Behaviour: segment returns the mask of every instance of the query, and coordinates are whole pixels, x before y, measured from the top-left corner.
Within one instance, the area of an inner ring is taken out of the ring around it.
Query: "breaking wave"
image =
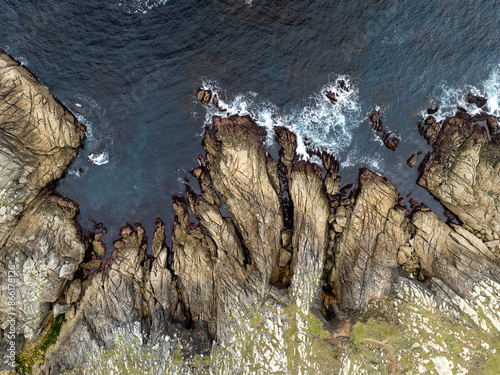
[[[108,152],[105,151],[105,152],[99,154],[95,154],[93,153],[88,156],[89,161],[90,161],[94,164],[99,166],[102,165],[107,164],[109,161],[109,156]]]
[[[106,113],[93,99],[77,95],[78,102],[73,102],[69,104],[69,106],[77,120],[85,125],[86,129],[86,133],[85,146],[90,150],[86,161],[98,166],[106,164],[109,162],[109,157],[108,146],[113,143],[109,136],[102,135],[89,118],[102,117]],[[75,165],[67,172],[79,178],[81,174],[79,166]]]
[[[431,100],[431,106],[439,105],[439,110],[433,115],[436,121],[441,121],[448,117],[455,115],[459,106],[463,108],[472,116],[480,114],[484,111],[495,116],[500,116],[500,64],[493,69],[488,78],[482,82],[479,86],[468,85],[460,87],[449,86],[445,84],[439,85],[434,96],[435,99]],[[468,102],[466,97],[470,94],[477,96],[487,98],[486,106],[480,109],[476,104]],[[420,114],[422,118],[429,116],[426,110],[422,110]]]
[[[127,12],[132,14],[135,13],[146,13],[150,10],[159,6],[165,5],[169,0],[124,0],[119,2],[119,5],[126,9]]]
[[[217,94],[219,101],[219,107],[228,111],[222,111],[211,103],[206,107],[205,120],[205,125],[210,125],[214,116],[225,116],[230,114],[249,115],[261,126],[265,127],[268,131],[268,145],[273,143],[273,126],[285,126],[296,134],[298,139],[297,153],[307,158],[307,148],[314,150],[326,150],[336,155],[351,144],[354,129],[358,126],[361,120],[361,110],[358,87],[353,82],[350,77],[343,75],[338,75],[309,98],[303,107],[293,109],[285,113],[281,113],[277,106],[269,101],[262,101],[257,93],[251,92],[243,94],[238,94],[230,101],[223,100],[224,92],[216,82],[208,80],[202,82],[202,89],[211,90],[213,94]]]

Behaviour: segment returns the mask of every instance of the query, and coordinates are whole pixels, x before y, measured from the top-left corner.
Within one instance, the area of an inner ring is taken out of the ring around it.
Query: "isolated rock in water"
[[[425,188],[460,219],[471,230],[480,238],[484,239],[495,234],[500,235],[500,209],[498,203],[500,196],[500,151],[496,140],[489,141],[485,128],[478,125],[473,126],[470,122],[456,118],[450,118],[445,122],[433,147],[433,151],[421,167],[422,174],[418,181],[419,185]]]
[[[487,103],[487,98],[469,93],[466,98],[467,102],[473,104],[474,104],[479,108],[480,108],[484,107]]]
[[[212,91],[199,88],[196,95],[200,102],[206,106],[207,105],[208,105],[212,97]]]
[[[369,116],[370,121],[372,129],[376,132],[377,136],[382,140],[385,146],[393,151],[395,151],[399,144],[400,140],[389,132],[383,127],[383,123],[382,114],[377,110],[373,110]]]
[[[415,165],[417,157],[417,156],[416,152],[414,155],[413,153],[407,161],[407,165],[412,168]]]

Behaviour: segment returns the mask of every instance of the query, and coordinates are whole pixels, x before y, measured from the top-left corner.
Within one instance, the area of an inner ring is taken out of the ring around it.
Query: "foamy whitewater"
[[[322,87],[320,91],[310,96],[303,107],[293,109],[287,113],[283,113],[278,107],[269,101],[261,101],[258,94],[253,92],[238,94],[231,100],[224,101],[224,92],[216,81],[210,80],[202,80],[202,88],[210,91],[218,96],[221,108],[228,111],[222,111],[211,103],[206,108],[205,125],[211,125],[213,116],[244,115],[249,115],[261,126],[268,130],[267,146],[272,145],[275,126],[284,126],[296,134],[298,143],[297,152],[302,157],[308,159],[307,148],[315,151],[324,150],[336,154],[350,146],[355,128],[357,128],[362,120],[358,88],[352,81],[350,77],[343,75],[337,75],[327,84]],[[337,99],[334,104],[326,96],[327,92],[333,93]],[[342,89],[339,83],[343,81],[347,90]]]
[[[88,157],[89,161],[94,164],[99,166],[102,165],[107,164],[109,161],[109,156],[108,152],[104,152],[100,154],[90,154]]]
[[[119,5],[124,8],[125,8],[128,13],[146,13],[150,10],[156,7],[164,5],[169,1],[167,0],[125,0],[119,2]]]
[[[457,111],[457,107],[461,107],[467,110],[468,113],[473,116],[482,113],[484,109],[478,108],[475,104],[467,102],[466,98],[468,94],[487,98],[486,112],[496,116],[500,116],[500,65],[497,65],[491,72],[488,78],[482,82],[479,86],[468,85],[461,87],[455,87],[443,83],[439,85],[431,100],[432,105],[438,104],[439,108],[438,112],[432,115],[438,122],[442,121],[446,118],[454,115]],[[420,112],[420,116],[423,118],[429,117],[425,109]]]

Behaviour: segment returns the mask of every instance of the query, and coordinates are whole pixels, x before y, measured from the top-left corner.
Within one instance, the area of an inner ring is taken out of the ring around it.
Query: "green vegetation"
[[[186,358],[180,348],[172,349],[169,354],[139,343],[131,343],[121,338],[114,347],[97,355],[85,369],[84,373],[94,375],[114,373],[127,374],[169,374],[187,373],[195,375],[202,374],[265,373],[272,370],[276,374],[378,374],[417,373],[423,369],[428,373],[434,373],[436,359],[442,357],[454,365],[453,372],[467,371],[471,374],[496,374],[500,365],[500,333],[492,327],[486,329],[482,320],[488,322],[487,317],[480,307],[475,307],[479,326],[468,314],[458,315],[456,310],[440,306],[422,290],[408,289],[398,295],[370,304],[351,327],[347,321],[336,333],[325,330],[320,319],[295,301],[309,300],[304,290],[296,287],[295,292],[274,303],[256,304],[231,313],[229,332],[232,337],[223,345],[215,346],[209,356]]]
[[[61,314],[54,319],[47,333],[35,347],[24,351],[16,356],[16,371],[20,374],[31,374],[34,364],[43,364],[46,351],[47,351],[50,346],[56,343],[60,333],[61,327],[64,321],[65,315]]]

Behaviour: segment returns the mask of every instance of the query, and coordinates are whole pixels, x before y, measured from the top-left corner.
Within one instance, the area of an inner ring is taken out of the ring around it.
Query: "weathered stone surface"
[[[145,254],[144,229],[138,225],[135,229],[127,225],[121,232],[121,239],[115,242],[115,248],[104,269],[88,277],[82,284],[82,297],[77,303],[75,316],[63,325],[57,344],[48,351],[42,374],[58,374],[62,367],[71,368],[81,361],[85,360],[85,353],[90,353],[103,346],[109,347],[113,346],[113,336],[120,329],[126,329],[135,323],[140,325],[144,314],[144,304],[142,291],[144,287],[144,270],[141,264]]]
[[[72,280],[75,272],[83,258],[85,247],[79,234],[75,219],[78,209],[76,204],[50,193],[50,189],[43,190],[49,182],[60,177],[66,167],[76,155],[80,143],[84,136],[84,128],[36,79],[31,73],[0,50],[0,286],[1,292],[0,307],[1,339],[0,348],[3,352],[8,342],[3,333],[7,326],[7,313],[16,312],[17,350],[21,350],[26,343],[36,342],[52,318],[53,304],[61,295],[68,280]],[[16,298],[14,312],[8,304],[7,291],[9,283],[15,288]],[[15,272],[15,281],[7,282],[10,266]]]
[[[407,161],[407,165],[411,168],[415,165],[417,157],[417,154],[415,153],[410,156],[410,157]]]
[[[359,179],[360,189],[356,197],[355,203],[350,214],[349,224],[336,242],[334,247],[335,263],[329,279],[338,301],[342,310],[359,309],[372,300],[389,295],[396,276],[398,250],[409,238],[409,233],[403,229],[406,219],[403,211],[394,207],[399,194],[391,183],[368,170],[364,168],[360,173]]]
[[[497,133],[498,129],[498,121],[496,117],[491,115],[492,116],[488,116],[487,121],[487,123],[490,135],[494,135]]]
[[[19,337],[29,341],[33,341],[38,339],[48,320],[52,304],[58,299],[68,281],[73,279],[73,275],[83,258],[85,248],[78,235],[74,220],[77,208],[69,202],[63,207],[58,199],[43,194],[33,200],[18,222],[0,253],[0,285],[2,296],[7,296],[7,279],[9,267],[14,266],[17,276],[15,282],[11,283],[16,288],[16,323]],[[0,307],[0,320],[6,324],[8,315],[11,311],[6,297],[2,297]]]
[[[49,182],[60,177],[66,167],[76,155],[80,143],[84,136],[84,127],[63,107],[55,100],[45,87],[41,85],[31,73],[0,50],[0,205],[3,213],[0,217],[0,247],[3,246],[21,214],[27,206]]]
[[[452,118],[444,123],[438,138],[433,147],[433,151],[421,167],[422,174],[417,183],[425,188],[475,232],[490,230],[495,233],[500,233],[500,208],[498,201],[500,194],[500,151],[497,142],[489,141],[484,128],[470,123],[462,119]]]
[[[460,295],[465,298],[473,299],[474,285],[485,279],[493,280],[498,283],[500,279],[499,266],[493,260],[486,256],[465,237],[452,229],[444,223],[433,213],[429,211],[420,211],[415,213],[413,220],[416,230],[413,247],[420,260],[420,265],[425,276],[440,280],[439,284],[446,284],[449,291],[447,299],[451,298],[451,292]],[[445,290],[436,285],[434,292],[440,295]]]
[[[211,99],[212,95],[212,91],[199,88],[197,92],[197,97],[204,106],[208,105]]]
[[[352,183],[341,190],[338,163],[330,154],[321,154],[325,178],[320,167],[297,157],[297,137],[284,127],[274,129],[281,148],[278,165],[263,147],[266,131],[247,116],[214,117],[213,127],[206,129],[203,142],[206,155],[199,157],[200,165],[192,171],[200,183],[200,195],[187,186],[186,197],[174,197],[175,220],[172,231],[172,250],[165,243],[165,224],[158,218],[151,245],[152,255],[147,255],[144,228],[124,226],[110,258],[103,265],[94,257],[84,256],[85,246],[75,224],[76,205],[40,190],[59,175],[74,156],[82,134],[72,117],[24,70],[0,53],[0,110],[0,144],[0,191],[7,198],[0,211],[0,267],[16,266],[20,279],[18,315],[20,341],[35,341],[55,314],[67,313],[57,343],[48,350],[45,360],[33,373],[56,374],[86,361],[87,355],[113,346],[117,334],[136,338],[143,344],[174,349],[180,341],[191,355],[209,349],[212,340],[233,344],[245,332],[253,334],[254,312],[264,311],[267,317],[258,323],[280,338],[282,313],[286,301],[300,310],[294,314],[301,336],[311,310],[317,313],[333,306],[333,316],[344,325],[346,316],[395,293],[403,300],[409,292],[422,299],[456,308],[457,314],[466,313],[483,329],[500,328],[498,309],[500,215],[497,206],[499,179],[499,151],[495,135],[490,141],[484,129],[472,126],[464,115],[441,125],[428,120],[426,134],[435,147],[422,169],[421,183],[464,222],[465,226],[443,224],[430,210],[421,207],[413,211],[404,207],[393,184],[365,168],[360,171],[358,188],[350,193]],[[100,258],[104,249],[97,234],[91,246]],[[0,319],[5,330],[6,298],[0,302]],[[199,91],[198,98],[207,105],[212,93]],[[286,372],[287,358],[277,358],[282,370]],[[98,269],[80,280],[83,269]],[[475,312],[476,306],[481,306],[482,315]],[[303,341],[301,350],[309,349]],[[337,98],[330,93],[332,103]]]

